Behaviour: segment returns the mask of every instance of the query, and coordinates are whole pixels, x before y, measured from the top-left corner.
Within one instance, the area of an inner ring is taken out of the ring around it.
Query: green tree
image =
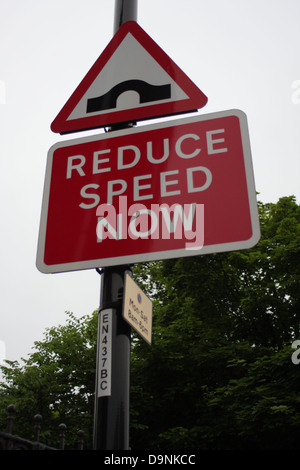
[[[300,370],[291,362],[291,342],[300,335],[299,328],[300,317],[299,296],[300,211],[294,197],[284,197],[275,204],[259,204],[262,239],[252,250],[172,260],[135,267],[135,276],[154,299],[155,311],[153,334],[153,345],[151,349],[139,342],[134,346],[132,362],[132,399],[135,415],[132,434],[133,446],[166,449],[186,448],[235,449],[252,447],[263,448],[278,448],[278,442],[283,448],[291,446],[289,432],[299,433],[300,425],[298,402]]]
[[[260,242],[250,250],[169,260],[138,265],[134,269],[134,277],[154,301],[153,340],[151,348],[133,332],[132,338],[131,381],[131,448],[135,450],[222,449],[297,449],[300,429],[300,367],[291,361],[293,340],[300,339],[299,277],[300,255],[300,209],[293,196],[281,198],[276,204],[259,204],[262,237]],[[63,421],[68,427],[69,447],[75,446],[71,436],[76,436],[78,428],[83,428],[87,436],[87,445],[91,447],[93,418],[97,317],[95,313],[79,320],[69,313],[67,325],[48,329],[44,341],[35,343],[36,350],[22,366],[8,361],[6,366],[2,368],[5,379],[0,388],[0,416],[4,422],[5,406],[13,402],[17,407],[16,433],[29,439],[28,425],[34,414],[41,413],[44,419],[42,441],[56,446],[58,424]]]
[[[43,418],[41,436],[41,442],[53,446],[58,446],[58,424],[63,423],[67,425],[66,445],[76,449],[77,431],[82,428],[85,432],[85,445],[90,446],[92,441],[95,374],[97,323],[97,316],[96,312],[91,316],[85,316],[77,320],[72,313],[67,312],[67,320],[65,325],[50,328],[46,330],[43,341],[34,342],[35,351],[29,355],[29,359],[22,359],[25,364],[21,365],[17,362],[6,361],[7,365],[1,367],[5,379],[0,386],[0,412],[1,422],[5,422],[6,416],[6,408],[11,402],[16,406],[17,412],[14,428],[14,433],[24,438],[33,439],[32,423],[34,414],[41,414]]]
[[[300,373],[299,366],[294,365],[291,360],[291,343],[274,352],[269,348],[265,354],[249,362],[239,356],[228,361],[227,368],[233,370],[228,381],[224,386],[216,388],[206,388],[205,401],[210,414],[214,417],[214,426],[209,431],[207,439],[215,448],[274,450],[299,450],[300,412]]]

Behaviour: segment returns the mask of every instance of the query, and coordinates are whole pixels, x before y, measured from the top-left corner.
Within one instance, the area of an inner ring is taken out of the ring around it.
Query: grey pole
[[[128,21],[137,21],[137,0],[115,0],[115,6],[114,29],[114,34],[116,33],[120,26],[124,23]]]
[[[129,450],[129,410],[130,388],[130,354],[131,328],[122,316],[124,284],[125,273],[132,275],[130,266],[125,265],[106,268],[97,271],[101,274],[101,287],[98,332],[95,401],[94,426],[94,450]],[[137,21],[137,0],[115,0],[114,34],[125,21]],[[110,132],[119,127],[111,127]],[[132,127],[128,124],[122,127]]]

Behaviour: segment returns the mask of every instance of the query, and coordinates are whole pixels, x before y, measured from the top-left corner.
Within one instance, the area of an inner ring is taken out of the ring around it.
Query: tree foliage
[[[135,265],[134,277],[152,299],[154,304],[153,337],[151,348],[133,332],[131,362],[131,448],[148,450],[209,449],[295,449],[299,447],[297,436],[300,431],[300,367],[291,361],[293,340],[300,339],[299,271],[300,259],[300,209],[293,196],[281,198],[276,204],[259,204],[262,239],[253,249],[242,251],[176,259]],[[97,322],[96,313],[79,320],[69,313],[66,325],[48,329],[44,341],[34,343],[36,350],[22,366],[8,361],[6,366],[2,368],[5,379],[0,388],[0,417],[6,405],[12,402],[16,405],[20,416],[18,434],[25,437],[26,426],[35,413],[43,414],[45,433],[42,441],[52,445],[59,422],[63,421],[74,434],[82,427],[88,436],[86,445],[91,446],[93,415]]]
[[[16,407],[17,413],[14,428],[14,433],[24,438],[33,439],[32,423],[34,415],[39,414],[43,417],[41,436],[41,442],[56,447],[58,446],[58,426],[62,423],[67,425],[66,442],[67,446],[76,447],[78,429],[84,429],[86,444],[90,446],[92,442],[96,355],[95,350],[97,331],[97,315],[87,316],[77,319],[71,312],[66,312],[67,316],[66,324],[46,329],[44,340],[35,342],[35,351],[29,355],[29,359],[23,359],[22,366],[17,362],[6,361],[7,365],[1,367],[5,379],[0,388],[0,412],[1,422],[5,423],[7,406],[12,402]]]
[[[259,204],[262,236],[261,241],[251,250],[188,258],[175,259],[136,267],[135,275],[154,300],[155,306],[153,345],[151,349],[141,343],[134,349],[132,364],[132,404],[143,402],[143,406],[135,406],[137,431],[132,431],[133,442],[141,448],[146,445],[157,449],[196,448],[204,449],[291,448],[298,446],[296,436],[300,429],[300,412],[298,395],[300,390],[300,370],[291,360],[291,344],[300,334],[299,282],[300,248],[300,209],[293,197],[284,197],[275,204]],[[144,426],[144,433],[139,432],[140,425]]]

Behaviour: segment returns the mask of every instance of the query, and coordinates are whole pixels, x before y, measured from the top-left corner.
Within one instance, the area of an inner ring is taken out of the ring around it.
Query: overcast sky
[[[50,124],[111,39],[113,32],[114,0],[0,0],[0,151],[1,257],[0,286],[0,359],[19,360],[32,351],[34,341],[42,339],[46,328],[66,323],[65,311],[70,310],[78,317],[92,313],[99,305],[99,276],[95,270],[56,274],[41,274],[36,267],[36,254],[47,152],[51,146],[57,142],[75,137],[55,135],[50,129]],[[281,196],[295,195],[300,202],[300,54],[300,4],[299,0],[185,0],[138,0],[138,23],[208,97],[208,104],[198,112],[202,114],[232,109],[242,109],[248,118],[256,188],[262,202],[277,202]]]

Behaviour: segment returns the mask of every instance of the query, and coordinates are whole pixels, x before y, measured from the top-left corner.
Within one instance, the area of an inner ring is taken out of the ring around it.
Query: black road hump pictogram
[[[139,95],[141,104],[160,100],[169,99],[171,96],[171,84],[161,85],[153,85],[141,80],[128,80],[115,85],[110,91],[99,97],[91,98],[87,100],[87,113],[89,113],[116,108],[117,98],[123,93],[127,91],[136,91]]]

